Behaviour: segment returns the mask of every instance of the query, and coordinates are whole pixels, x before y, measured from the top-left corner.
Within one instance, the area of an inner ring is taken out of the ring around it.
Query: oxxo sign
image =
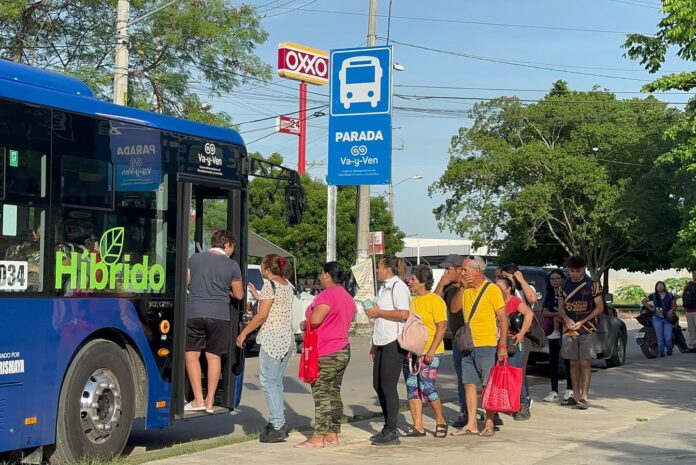
[[[278,72],[279,76],[287,78],[306,82],[319,85],[324,85],[328,83],[329,75],[329,60],[327,52],[309,47],[289,42],[285,42],[278,45]]]

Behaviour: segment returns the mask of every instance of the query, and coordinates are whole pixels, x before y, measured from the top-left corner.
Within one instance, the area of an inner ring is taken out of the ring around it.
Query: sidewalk
[[[292,433],[287,443],[276,444],[243,443],[148,463],[160,465],[216,464],[240,461],[246,464],[289,463],[347,465],[366,459],[382,465],[413,463],[436,458],[438,463],[464,463],[468,460],[494,465],[559,464],[661,464],[696,463],[696,354],[676,354],[669,358],[642,361],[629,366],[595,372],[592,383],[591,409],[585,411],[573,410],[554,404],[535,402],[532,408],[533,418],[527,422],[517,422],[504,415],[505,424],[494,438],[462,437],[434,438],[430,435],[424,438],[401,438],[401,446],[381,447],[369,446],[368,437],[382,427],[380,421],[366,421],[343,425],[342,446],[318,450],[294,449],[292,445],[305,439],[301,433]],[[547,385],[531,388],[534,399],[541,399],[546,393]],[[448,403],[445,407],[447,419],[455,416],[456,406]],[[431,433],[435,426],[432,418],[427,418],[426,427]],[[400,426],[406,426],[407,415],[400,418]]]

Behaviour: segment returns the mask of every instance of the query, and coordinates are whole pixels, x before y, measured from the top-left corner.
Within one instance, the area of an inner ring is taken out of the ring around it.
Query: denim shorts
[[[473,352],[467,356],[462,356],[462,380],[463,384],[473,384],[485,386],[489,377],[491,370],[495,363],[497,356],[497,346],[481,346],[474,348]]]

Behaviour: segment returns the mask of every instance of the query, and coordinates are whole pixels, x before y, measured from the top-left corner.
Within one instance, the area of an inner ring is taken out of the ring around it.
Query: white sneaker
[[[547,339],[551,339],[553,340],[560,339],[561,335],[559,331],[558,330],[554,330],[552,333],[547,336]]]
[[[566,401],[570,398],[574,396],[574,393],[572,389],[570,390],[566,390],[563,396],[563,400]]]
[[[557,392],[555,391],[551,391],[543,400],[546,402],[551,402],[555,401],[559,399],[559,396]]]

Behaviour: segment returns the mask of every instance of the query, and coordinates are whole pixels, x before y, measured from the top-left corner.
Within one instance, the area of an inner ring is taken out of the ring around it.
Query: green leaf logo
[[[99,245],[99,251],[103,262],[109,265],[112,265],[116,263],[120,260],[124,244],[125,228],[123,227],[114,227],[104,232],[101,237]]]

